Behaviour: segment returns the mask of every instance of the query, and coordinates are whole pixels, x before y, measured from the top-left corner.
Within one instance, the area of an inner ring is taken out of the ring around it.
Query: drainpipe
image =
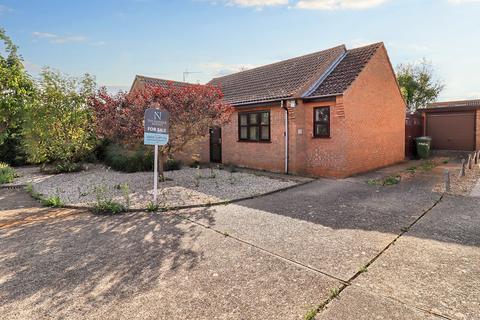
[[[285,161],[285,174],[288,174],[289,170],[289,137],[288,118],[289,114],[288,113],[288,109],[285,104],[284,100],[281,100],[281,106],[285,111],[285,157],[284,155]]]

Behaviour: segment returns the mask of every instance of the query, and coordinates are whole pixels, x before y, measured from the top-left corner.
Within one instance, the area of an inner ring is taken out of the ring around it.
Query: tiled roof
[[[137,75],[134,81],[138,81],[144,84],[152,85],[155,86],[168,87],[169,83],[175,86],[179,86],[181,87],[190,85],[189,83],[174,81],[156,78],[149,77],[138,75]]]
[[[346,55],[343,59],[318,87],[308,96],[310,97],[334,95],[343,93],[350,86],[360,73],[371,58],[384,43],[377,43],[367,46],[348,50]]]
[[[220,87],[225,100],[234,105],[251,104],[290,98],[310,98],[324,96],[342,95],[348,87],[353,83],[363,69],[383,43],[377,43],[368,46],[347,50],[344,44],[333,48],[252,69],[213,79],[208,83]],[[134,83],[138,81],[152,85],[159,85],[165,87],[170,83],[179,86],[188,86],[188,83],[172,81],[141,76],[137,76]]]
[[[302,94],[318,81],[329,69],[329,68],[345,54],[346,50],[345,46],[341,45],[330,49],[295,58],[252,69],[214,79],[209,83],[219,86],[224,93],[226,101],[235,105],[241,104],[261,102],[283,98],[292,97],[298,94]]]
[[[471,100],[455,101],[439,102],[433,103],[428,106],[428,108],[439,108],[446,107],[444,108],[451,107],[480,107],[480,99],[476,99],[478,100]]]

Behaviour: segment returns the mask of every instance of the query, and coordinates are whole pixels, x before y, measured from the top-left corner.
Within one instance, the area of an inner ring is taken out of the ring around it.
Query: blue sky
[[[34,74],[43,66],[49,66],[70,74],[77,75],[87,72],[96,76],[99,84],[115,88],[128,89],[135,75],[139,74],[181,81],[185,70],[197,72],[188,76],[190,82],[205,82],[216,76],[320,50],[344,43],[350,48],[378,41],[385,42],[393,64],[417,61],[424,57],[431,61],[446,86],[442,99],[480,98],[480,0],[218,0],[214,1],[204,0],[86,0],[78,1],[56,0],[0,0],[0,24],[19,46],[29,71]]]

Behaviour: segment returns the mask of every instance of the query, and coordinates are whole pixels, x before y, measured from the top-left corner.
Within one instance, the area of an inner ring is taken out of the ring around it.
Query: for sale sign
[[[168,112],[157,109],[150,108],[145,111],[144,124],[144,145],[158,145],[162,146],[167,144],[169,140],[169,114]]]

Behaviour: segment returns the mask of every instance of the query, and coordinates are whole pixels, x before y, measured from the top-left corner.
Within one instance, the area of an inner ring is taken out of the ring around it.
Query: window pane
[[[245,126],[243,125],[247,125],[247,114],[241,114],[240,117],[240,125]]]
[[[267,112],[263,112],[265,113],[261,113],[261,124],[264,125],[268,125],[269,123],[269,113]]]
[[[257,121],[258,114],[256,113],[251,113],[253,114],[249,114],[250,120],[250,125],[253,125],[258,124],[258,119]]]
[[[249,137],[250,140],[259,140],[259,127],[249,127],[250,136]]]
[[[248,128],[246,127],[241,127],[240,132],[240,139],[248,139]]]
[[[329,136],[329,134],[328,125],[324,124],[316,124],[315,127],[315,135],[318,136]]]
[[[262,126],[261,133],[261,139],[264,140],[270,140],[269,131],[269,126]]]
[[[329,108],[317,108],[315,114],[315,121],[318,122],[328,122],[329,120]]]

